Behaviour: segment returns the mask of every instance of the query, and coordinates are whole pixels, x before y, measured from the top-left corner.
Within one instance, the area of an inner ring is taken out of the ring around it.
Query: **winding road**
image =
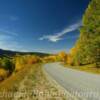
[[[50,76],[60,85],[70,93],[78,98],[78,100],[100,100],[100,75],[93,74],[89,73],[76,70],[68,68],[62,67],[64,66],[59,63],[48,63],[50,64],[45,64],[44,67],[44,69],[48,74]]]

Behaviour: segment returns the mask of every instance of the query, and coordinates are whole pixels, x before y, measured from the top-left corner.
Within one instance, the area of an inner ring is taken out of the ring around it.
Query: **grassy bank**
[[[66,64],[64,64],[64,66],[70,68],[82,71],[96,74],[100,74],[100,68],[96,68],[94,64],[85,65],[81,66],[73,66]]]
[[[55,100],[59,99],[61,100],[65,100],[63,95],[58,96],[59,91],[60,92],[62,91],[60,91],[54,86],[50,84],[43,72],[43,70],[42,65],[38,63],[39,64],[33,64],[35,65],[28,66],[16,73],[15,73],[7,79],[5,80],[1,83],[0,84],[0,93],[4,92],[5,94],[6,92],[8,96],[10,92],[12,94],[14,94],[10,96],[12,97],[5,96],[6,94],[2,97],[1,93],[0,96],[0,100]]]
[[[21,70],[18,72],[14,73],[8,78],[2,82],[0,84],[0,93],[1,93],[0,96],[0,100],[11,100],[12,99],[12,95],[11,97],[6,97],[7,93],[9,94],[10,92],[13,96],[13,93],[17,91],[18,88],[20,83],[25,77],[26,76],[28,75],[31,68],[31,66],[26,66],[28,67],[25,67]],[[4,94],[3,98],[1,94],[4,93]]]

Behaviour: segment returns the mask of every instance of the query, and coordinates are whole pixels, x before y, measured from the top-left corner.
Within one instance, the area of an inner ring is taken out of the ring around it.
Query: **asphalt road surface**
[[[80,100],[100,100],[100,75],[93,74],[89,73],[76,70],[68,68],[66,68],[62,65],[59,63],[47,63],[49,64],[45,64],[44,67],[45,70],[48,74],[50,76],[65,89],[70,93],[75,96]]]

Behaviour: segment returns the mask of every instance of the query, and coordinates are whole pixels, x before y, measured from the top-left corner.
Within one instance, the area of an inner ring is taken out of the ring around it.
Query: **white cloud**
[[[58,33],[54,33],[53,35],[46,35],[39,38],[39,40],[46,40],[44,39],[51,41],[52,42],[56,42],[63,39],[62,36],[70,32],[77,30],[81,25],[81,21],[80,21],[76,23],[65,28],[65,29]]]
[[[36,52],[37,50],[37,52],[46,53],[54,54],[58,53],[62,51],[67,52],[70,50],[66,48],[59,48],[61,49],[58,48],[56,49],[33,49],[32,51]]]
[[[18,36],[18,33],[7,31],[9,30],[0,29],[0,36],[1,34],[5,35],[3,34],[7,35],[11,35]]]
[[[0,48],[6,50],[14,50],[18,49],[18,43],[13,41],[14,42],[10,41],[6,42],[8,41],[0,41]]]
[[[2,35],[1,33],[0,37],[0,41],[8,40],[11,39],[11,36],[7,35]]]
[[[4,20],[9,21],[7,20],[14,21],[18,21],[20,19],[19,16],[6,14],[1,14],[0,17],[1,20]]]
[[[0,47],[1,49],[10,50],[20,50],[22,48],[19,44],[18,41],[15,40],[17,34],[11,32],[5,31],[1,32],[0,30]]]
[[[15,21],[19,20],[18,16],[9,16],[9,18],[11,21]]]
[[[9,50],[18,51],[22,51],[23,47],[16,41],[15,41],[8,39],[4,38],[6,39],[2,39],[2,41],[0,38],[0,49]]]

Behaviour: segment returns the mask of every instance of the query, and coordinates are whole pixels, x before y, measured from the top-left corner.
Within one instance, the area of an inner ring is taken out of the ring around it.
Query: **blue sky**
[[[82,24],[81,22],[82,20],[82,16],[84,13],[88,5],[90,0],[0,0],[0,48],[2,49],[19,51],[44,52],[55,53],[61,51],[67,51],[67,52],[72,48],[79,36],[79,29]]]

